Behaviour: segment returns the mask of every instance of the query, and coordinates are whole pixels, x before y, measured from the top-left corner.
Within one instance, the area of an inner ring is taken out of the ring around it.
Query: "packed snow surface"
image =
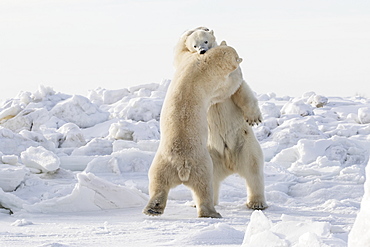
[[[310,92],[295,98],[287,96],[281,97],[271,93],[257,95],[264,120],[254,131],[263,149],[265,157],[265,189],[269,208],[264,211],[252,211],[245,206],[246,196],[245,182],[237,175],[226,178],[221,189],[220,203],[216,208],[222,215],[223,219],[210,219],[196,218],[190,190],[182,185],[171,190],[167,208],[161,217],[148,217],[141,212],[148,200],[148,182],[147,173],[158,146],[160,137],[159,120],[162,104],[170,81],[166,80],[159,84],[154,83],[118,90],[97,89],[89,92],[88,97],[59,93],[50,88],[41,86],[35,93],[23,92],[0,107],[0,246],[62,246],[289,246],[295,247],[318,246],[369,246],[370,199],[370,183],[365,181],[365,168],[369,160],[370,132],[370,100],[362,97],[341,98],[337,97],[327,97]]]

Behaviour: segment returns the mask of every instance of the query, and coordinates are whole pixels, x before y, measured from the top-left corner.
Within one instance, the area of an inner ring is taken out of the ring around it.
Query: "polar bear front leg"
[[[244,117],[248,124],[251,125],[258,124],[262,122],[262,115],[259,108],[258,103],[258,101],[254,95],[252,91],[245,81],[244,80],[239,88],[231,97],[234,103],[242,110],[243,114]],[[230,77],[231,80],[234,77]]]

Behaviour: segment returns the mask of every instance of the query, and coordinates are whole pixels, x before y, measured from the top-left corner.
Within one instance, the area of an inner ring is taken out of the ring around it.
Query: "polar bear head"
[[[189,52],[193,53],[204,54],[205,52],[211,48],[216,47],[217,45],[213,31],[214,30],[210,30],[207,28],[201,27],[191,31],[189,31],[183,35],[187,36],[184,44]]]
[[[182,34],[174,50],[175,59],[174,60],[174,64],[176,68],[179,67],[182,62],[186,60],[190,56],[195,53],[204,54],[208,50],[217,46],[216,39],[213,33],[213,31],[205,27],[197,27],[199,28],[192,29],[187,31]]]
[[[242,58],[240,58],[235,49],[227,45],[225,41],[222,41],[220,45],[221,46],[215,47],[217,48],[212,49],[205,54],[204,57],[205,64],[207,64],[207,66],[218,68],[223,73],[228,74],[237,69],[240,63],[242,62]]]

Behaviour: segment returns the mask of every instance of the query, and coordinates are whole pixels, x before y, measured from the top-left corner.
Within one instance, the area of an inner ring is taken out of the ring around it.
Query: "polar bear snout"
[[[197,50],[198,53],[200,54],[204,54],[210,49],[205,45],[201,46],[199,46]]]

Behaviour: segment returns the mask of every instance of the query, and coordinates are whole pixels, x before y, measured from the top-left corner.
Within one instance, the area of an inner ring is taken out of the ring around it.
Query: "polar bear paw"
[[[257,125],[261,123],[262,121],[262,115],[258,107],[254,108],[249,108],[248,110],[244,110],[244,117],[247,123],[251,126]]]
[[[247,202],[246,206],[251,209],[256,210],[263,210],[267,208],[268,208],[268,206],[266,202],[262,201],[250,201],[248,202]]]
[[[206,212],[208,213],[203,212],[199,213],[198,216],[200,218],[222,218],[221,214],[217,213],[219,212],[213,211],[215,212]]]
[[[158,216],[164,213],[158,210],[152,209],[148,209],[142,212],[145,214],[151,216]]]
[[[162,215],[164,211],[164,207],[160,206],[159,202],[154,205],[150,205],[150,203],[143,211],[144,214],[151,216],[158,216]]]

